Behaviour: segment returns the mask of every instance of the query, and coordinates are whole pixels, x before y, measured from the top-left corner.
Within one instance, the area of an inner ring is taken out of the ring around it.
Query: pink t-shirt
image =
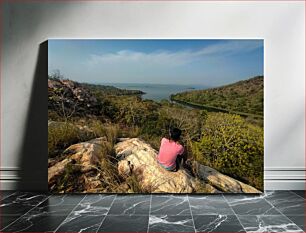
[[[183,154],[184,150],[183,146],[173,141],[171,141],[165,138],[162,138],[158,156],[157,158],[159,162],[160,163],[166,167],[175,167],[176,163],[175,164],[177,156]]]

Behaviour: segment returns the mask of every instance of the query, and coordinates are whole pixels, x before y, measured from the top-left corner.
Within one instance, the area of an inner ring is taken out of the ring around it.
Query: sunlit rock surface
[[[182,168],[175,172],[167,171],[159,165],[156,159],[157,153],[149,144],[137,138],[133,138],[131,139],[121,139],[121,142],[116,144],[115,149],[117,156],[120,161],[118,163],[118,170],[120,175],[124,177],[135,175],[138,179],[144,190],[154,193],[160,193],[164,192],[171,193],[188,193],[195,192],[199,184],[205,188],[206,192],[214,193],[219,192],[228,192],[241,193],[245,192],[250,193],[259,193],[260,191],[252,187],[225,175],[209,167],[196,163],[197,171],[200,180],[190,174],[189,172]]]
[[[156,193],[217,193],[221,192],[242,193],[260,193],[260,191],[248,185],[221,173],[214,169],[193,161],[193,166],[196,172],[187,170],[182,167],[176,172],[167,171],[159,165],[156,158],[157,152],[146,142],[138,138],[120,138],[118,143],[114,146],[115,155],[111,158],[119,162],[115,163],[115,169],[111,172],[118,173],[122,180],[122,184],[121,191],[128,193],[129,187],[123,182],[129,178],[133,177],[141,187],[141,192]],[[52,164],[48,170],[48,177],[49,189],[58,185],[58,180],[63,180],[67,174],[67,172],[75,176],[76,184],[80,183],[83,188],[82,192],[98,192],[100,191],[107,192],[106,189],[100,190],[102,184],[106,179],[103,163],[108,161],[111,157],[102,156],[105,152],[107,145],[106,137],[102,137],[88,141],[79,143],[72,145],[65,150],[60,160]],[[124,185],[128,187],[124,190]]]

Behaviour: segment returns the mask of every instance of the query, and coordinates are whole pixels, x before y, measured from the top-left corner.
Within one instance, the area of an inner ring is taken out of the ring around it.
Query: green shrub
[[[201,163],[212,167],[222,172],[249,184],[263,191],[263,145],[263,128],[249,124],[244,119],[237,115],[222,113],[213,113],[208,115],[200,141],[192,143],[192,147],[194,158]]]
[[[51,122],[50,124],[49,122],[48,133],[48,149],[49,157],[52,157],[58,154],[59,151],[64,149],[70,145],[76,143],[81,140],[80,135],[79,129],[77,127],[70,123],[58,122]]]
[[[118,137],[119,131],[119,126],[116,124],[104,124],[100,121],[96,120],[92,120],[88,125],[89,129],[93,132],[95,138],[99,137],[103,137],[105,136],[108,142],[109,142],[113,145],[114,145]]]
[[[109,124],[103,123],[98,120],[90,120],[84,121],[79,122],[50,122],[48,129],[48,147],[49,157],[53,157],[59,154],[70,145],[81,142],[90,140],[91,139],[101,137],[106,137],[107,141],[113,145],[115,144],[118,136],[119,130],[119,126],[116,124]]]
[[[203,90],[195,90],[178,93],[172,95],[171,99],[186,102],[193,103],[205,106],[211,106],[224,109],[225,110],[233,111],[252,114],[263,116],[263,102],[264,80],[263,76],[259,76],[252,78],[227,85]]]

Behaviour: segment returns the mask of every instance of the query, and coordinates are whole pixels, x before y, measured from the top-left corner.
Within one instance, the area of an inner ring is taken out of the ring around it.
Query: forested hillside
[[[196,90],[185,92],[175,94],[171,96],[172,101],[173,100],[200,105],[208,107],[214,107],[216,111],[220,111],[224,110],[242,115],[248,115],[258,117],[263,116],[263,95],[264,87],[263,76],[256,76],[256,77],[234,83],[229,85],[203,90]]]
[[[93,94],[112,95],[140,95],[145,94],[145,93],[139,90],[130,90],[117,88],[113,86],[105,85],[94,84],[82,83],[82,86],[91,90]]]
[[[181,141],[186,149],[189,163],[187,165],[186,170],[193,179],[200,180],[201,175],[198,164],[208,166],[259,190],[263,190],[263,128],[248,121],[239,115],[195,109],[190,109],[168,101],[157,102],[150,100],[142,100],[139,91],[130,91],[98,85],[78,83],[70,80],[49,79],[48,86],[49,93],[48,98],[49,128],[48,141],[49,163],[49,190],[55,192],[152,192],[147,188],[143,188],[141,178],[136,170],[128,176],[120,175],[118,170],[119,162],[115,148],[121,138],[139,138],[131,141],[143,140],[155,149],[159,149],[161,137],[167,136],[170,127],[179,127],[183,132]],[[212,93],[225,96],[225,102],[229,103],[230,90],[235,90],[240,97],[252,101],[260,97],[255,92],[260,92],[258,87],[262,87],[263,77],[259,77],[216,89]],[[217,191],[230,192],[231,190],[217,187],[208,180],[199,182],[192,186],[192,192],[211,192],[213,186]],[[249,91],[241,90],[249,85],[253,86]],[[254,92],[253,97],[247,98],[250,92]],[[257,105],[250,102],[249,106]],[[140,144],[146,147],[144,143]]]

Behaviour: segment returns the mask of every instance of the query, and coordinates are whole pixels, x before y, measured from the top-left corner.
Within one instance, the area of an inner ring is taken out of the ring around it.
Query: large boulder
[[[49,119],[48,124],[48,140],[49,166],[51,166],[59,160],[61,156],[62,151],[69,146],[79,141],[85,141],[95,137],[95,133],[89,127],[66,122],[50,121]]]
[[[93,115],[97,115],[100,113],[101,105],[94,95],[86,88],[79,83],[69,80],[60,80],[48,79],[48,109],[55,111],[61,116],[67,117],[74,116]]]
[[[197,178],[193,176],[186,170],[182,168],[175,172],[167,171],[159,165],[156,158],[158,152],[152,148],[149,144],[137,138],[133,138],[131,139],[121,139],[121,141],[115,145],[115,150],[119,161],[118,164],[118,173],[123,177],[128,177],[132,175],[136,176],[138,181],[141,185],[143,190],[154,193],[186,193],[199,192],[199,186],[203,188],[200,192],[218,193],[219,192],[244,193],[260,193],[260,191],[250,186],[219,172],[214,169],[195,162],[197,173]]]
[[[101,137],[89,141],[76,144],[69,146],[64,152],[65,158],[52,166],[48,168],[48,184],[52,192],[52,187],[54,187],[54,184],[59,185],[58,180],[63,178],[67,172],[73,167],[72,171],[79,175],[75,178],[82,180],[82,181],[78,183],[82,183],[83,191],[91,192],[93,190],[97,189],[101,186],[102,182],[100,175],[99,168],[98,168],[101,162],[104,158],[102,155],[104,154],[105,148],[107,142],[105,137]]]
[[[157,193],[190,193],[194,191],[195,187],[195,180],[186,170],[182,169],[176,172],[167,171],[159,165],[156,159],[157,151],[153,149],[150,145],[143,141],[137,138],[131,139],[124,139],[120,142],[115,145],[115,149],[117,157],[120,161],[118,163],[118,170],[119,174],[123,177],[127,177],[132,175],[136,176],[139,183],[144,191],[148,192]]]
[[[194,164],[196,168],[198,176],[203,180],[207,182],[213,186],[224,192],[239,193],[260,193],[262,192],[253,187],[223,174],[212,168],[198,163],[199,162],[194,162]]]
[[[88,141],[79,143],[72,145],[65,150],[60,160],[51,165],[48,170],[48,182],[50,191],[57,190],[60,185],[64,187],[60,191],[65,192],[130,192],[130,181],[135,179],[141,188],[139,192],[164,193],[194,193],[192,192],[205,193],[232,192],[237,193],[259,193],[260,191],[250,186],[221,173],[212,168],[203,165],[196,162],[193,165],[194,170],[192,172],[185,169],[181,168],[176,172],[167,171],[159,165],[156,158],[157,152],[149,144],[138,138],[126,139],[120,139],[114,148],[116,155],[116,159],[109,154],[112,150],[112,145],[107,141],[105,137],[101,137]],[[110,163],[110,159],[114,161],[117,159],[117,165]],[[118,173],[121,177],[119,180]]]
[[[76,144],[72,145],[65,150],[64,154],[69,154],[69,158],[75,161],[75,164],[80,166],[81,173],[82,172],[87,172],[91,170],[96,169],[102,159],[101,155],[103,154],[103,144],[106,140],[105,136],[100,138],[94,139],[89,141]]]

